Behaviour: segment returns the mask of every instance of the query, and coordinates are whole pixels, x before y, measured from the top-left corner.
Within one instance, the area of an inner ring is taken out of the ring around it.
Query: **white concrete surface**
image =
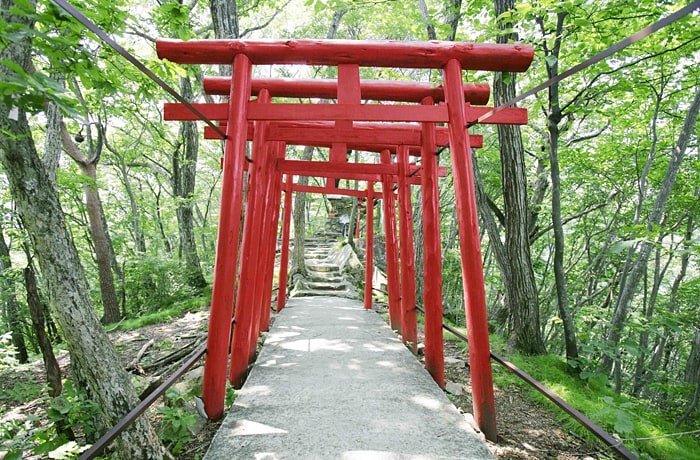
[[[406,347],[374,311],[365,311],[360,302],[333,297],[291,298],[287,307],[278,315],[255,365],[205,456],[205,460],[238,459],[274,460],[291,459],[392,460],[493,459],[486,446]]]

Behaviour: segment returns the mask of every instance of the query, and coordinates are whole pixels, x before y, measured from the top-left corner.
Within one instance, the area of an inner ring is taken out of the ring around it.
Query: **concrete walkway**
[[[253,459],[260,460],[299,459],[385,460],[489,459],[493,458],[486,446],[414,357],[375,312],[363,310],[361,302],[333,297],[291,298],[288,305],[277,317],[253,369],[205,456],[207,460]]]

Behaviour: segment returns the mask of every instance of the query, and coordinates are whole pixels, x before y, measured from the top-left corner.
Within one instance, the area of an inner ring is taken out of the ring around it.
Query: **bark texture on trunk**
[[[504,198],[505,234],[505,251],[507,256],[508,276],[505,276],[506,303],[509,310],[510,334],[509,343],[520,352],[527,354],[544,354],[545,349],[540,326],[536,284],[532,267],[529,240],[527,185],[525,170],[524,151],[520,127],[511,125],[498,125]],[[495,105],[499,105],[515,97],[515,75],[496,72],[494,78],[493,92]],[[505,43],[517,41],[517,34],[510,32],[512,25],[500,21],[499,26],[503,32],[497,36],[497,43]],[[494,3],[497,17],[515,8],[515,0],[495,0]]]
[[[553,263],[558,310],[564,331],[564,337],[567,361],[572,365],[575,370],[579,370],[577,340],[573,316],[571,312],[567,289],[567,282],[564,264],[564,258],[565,240],[561,214],[561,195],[559,159],[558,154],[560,131],[559,124],[562,118],[559,96],[559,84],[557,83],[549,87],[547,126],[549,137],[549,148],[550,170],[552,189],[552,198],[551,213],[554,238],[554,254]],[[549,78],[553,78],[558,75],[558,66],[564,22],[567,14],[566,12],[558,12],[557,17],[556,35],[553,48],[549,50],[544,39],[545,54],[555,59],[544,60]],[[538,19],[544,37],[546,33],[544,25],[544,19]]]
[[[37,153],[24,108],[8,106],[0,101],[0,130],[4,133],[0,138],[0,158],[10,185],[10,190],[20,216],[29,235],[47,285],[51,308],[64,334],[71,354],[79,363],[110,427],[115,424],[139,402],[129,375],[121,368],[119,358],[107,335],[101,326],[90,301],[87,281],[76,250],[71,241],[57,194]],[[159,459],[170,456],[146,420],[141,418],[116,441],[119,458],[145,458]],[[11,43],[0,51],[0,59],[6,59],[28,69],[31,57],[31,38]],[[0,0],[0,13],[2,20],[30,28],[34,26],[28,16],[15,16],[9,10],[15,6],[13,0]],[[7,67],[0,65],[0,78],[11,72]]]
[[[62,129],[62,141],[64,149],[79,166],[83,175],[89,179],[85,189],[85,202],[90,228],[90,233],[94,244],[104,315],[102,320],[106,325],[121,320],[121,315],[112,272],[112,259],[109,255],[114,252],[111,246],[111,240],[108,235],[97,185],[97,166],[101,154],[103,135],[102,129],[98,127],[98,141],[89,158],[84,155],[74,142],[64,125]]]
[[[56,397],[62,393],[62,387],[61,372],[50,341],[45,329],[45,321],[41,299],[34,269],[31,263],[23,270],[27,299],[30,310],[32,325],[41,351],[48,383],[50,388],[49,393],[50,397]]]
[[[292,266],[289,276],[296,274],[300,274],[306,276],[307,273],[304,259],[305,245],[306,202],[306,193],[302,192],[296,192],[294,198],[293,211],[292,215],[294,230],[294,245],[291,257]],[[314,147],[306,146],[303,151],[302,160],[309,161],[313,158]],[[300,176],[298,180],[298,184],[303,185],[308,185],[308,176]]]
[[[175,151],[173,155],[173,188],[174,195],[177,199],[177,217],[180,236],[180,256],[185,262],[186,277],[189,285],[197,289],[201,289],[207,285],[203,276],[194,233],[194,218],[192,198],[195,190],[196,169],[198,153],[198,135],[196,122],[181,122],[181,134],[183,138],[182,148]],[[181,94],[188,100],[193,100],[193,91],[189,78],[180,77],[180,86]]]

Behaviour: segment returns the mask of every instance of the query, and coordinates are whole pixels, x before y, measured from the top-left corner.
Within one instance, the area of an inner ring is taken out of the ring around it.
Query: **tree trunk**
[[[119,365],[119,358],[100,323],[91,304],[87,282],[76,250],[71,241],[57,194],[37,153],[24,107],[7,106],[4,99],[0,104],[0,128],[6,135],[0,136],[0,161],[3,165],[18,212],[27,230],[48,286],[50,305],[63,332],[71,354],[86,372],[88,383],[97,399],[107,424],[112,427],[139,401],[129,376]],[[161,459],[169,455],[145,418],[141,417],[117,441],[117,455],[121,458],[140,458]],[[7,60],[27,69],[31,62],[31,38],[11,42],[0,51],[0,59]],[[33,27],[32,16],[17,16],[10,13],[15,3],[11,0],[0,0],[0,15],[5,23]],[[0,64],[0,77],[6,79],[11,70]]]
[[[30,309],[32,324],[42,354],[48,384],[50,388],[49,393],[50,397],[56,397],[60,395],[62,391],[62,384],[60,368],[53,351],[52,345],[45,330],[45,322],[42,305],[35,273],[31,260],[24,270],[24,278],[28,304]]]
[[[177,201],[177,217],[180,236],[180,256],[185,262],[186,277],[189,285],[197,289],[203,289],[206,285],[197,251],[194,229],[193,216],[193,197],[195,189],[196,168],[198,153],[198,135],[196,122],[181,122],[181,131],[183,138],[183,149],[184,153],[181,157],[181,150],[177,149],[173,155],[173,193]],[[193,92],[189,78],[180,77],[180,89],[184,99],[193,100]]]
[[[28,362],[28,354],[22,326],[21,309],[16,297],[14,283],[11,278],[9,272],[11,268],[11,262],[9,248],[5,242],[0,221],[0,293],[5,300],[5,304],[2,310],[4,319],[9,327],[11,332],[11,340],[15,350],[16,358],[20,364],[24,364]]]
[[[414,261],[416,279],[415,283],[416,299],[422,302],[424,290],[424,255],[423,218],[421,191],[420,187],[416,187],[417,194],[414,198],[413,209],[412,213],[413,217],[413,221]]]
[[[129,202],[132,218],[132,229],[136,252],[141,254],[146,252],[145,237],[141,228],[139,210],[129,176],[129,170],[125,159],[123,155],[110,145],[105,135],[105,146],[117,159],[116,165],[121,177]]]
[[[289,275],[290,277],[296,274],[300,274],[305,277],[307,273],[306,269],[304,253],[305,241],[305,223],[306,193],[302,192],[296,192],[294,198],[293,212],[292,216],[294,228],[294,245],[291,258],[292,266]],[[303,151],[302,160],[309,161],[313,158],[314,147],[306,146]],[[301,185],[308,185],[308,176],[300,176],[297,181]]]
[[[498,125],[504,198],[505,234],[505,248],[507,256],[508,276],[503,277],[509,281],[505,286],[507,303],[510,315],[510,333],[509,344],[524,354],[542,354],[546,352],[540,327],[537,293],[529,245],[527,183],[525,171],[524,150],[520,128],[512,125]],[[494,76],[493,92],[495,105],[499,105],[515,97],[516,74],[496,72]],[[498,43],[517,42],[517,34],[507,31],[514,25],[499,21],[501,32],[496,39]],[[515,0],[495,0],[494,3],[497,17],[515,8]]]
[[[676,421],[675,426],[678,427],[698,409],[698,401],[700,394],[700,331],[696,331],[693,338],[692,347],[687,362],[684,374],[684,381],[689,384],[691,388],[694,387],[694,391],[690,398],[688,407],[682,416]]]
[[[660,288],[666,272],[672,261],[675,251],[671,251],[663,267],[661,265],[662,251],[662,241],[666,234],[660,234],[656,241],[657,247],[655,257],[653,283],[651,293],[647,302],[643,313],[648,323],[646,324],[651,324]],[[638,352],[633,377],[631,396],[639,397],[644,381],[645,374],[648,355],[649,329],[644,329],[640,334]],[[647,280],[645,274],[645,283],[644,292],[647,292]]]
[[[420,11],[423,18],[427,34],[429,40],[437,40],[437,36],[436,33],[435,28],[432,22],[432,18],[430,18],[428,8],[424,0],[417,0]]]
[[[683,127],[675,146],[658,194],[646,226],[651,230],[660,223],[667,202],[686,152],[689,140],[694,130],[700,110],[700,89],[698,89],[686,115]],[[627,317],[628,310],[643,274],[646,269],[648,259],[654,246],[652,242],[642,242],[638,255],[624,284],[621,285],[621,290],[618,296],[606,341],[605,350],[616,350],[619,344]],[[612,366],[612,357],[606,353],[602,358],[600,367],[603,373],[608,374]]]
[[[121,320],[121,315],[116,293],[112,271],[110,240],[105,227],[97,183],[97,175],[96,170],[101,154],[103,135],[102,128],[98,126],[98,139],[96,148],[90,147],[92,151],[89,159],[83,154],[73,141],[64,124],[62,130],[62,140],[64,149],[79,166],[82,172],[89,180],[85,188],[85,202],[96,259],[104,314],[102,320],[105,325]],[[87,140],[92,144],[90,135]]]
[[[562,118],[559,96],[559,83],[549,86],[547,126],[549,137],[549,149],[550,171],[552,187],[552,198],[551,213],[554,238],[554,254],[553,263],[558,311],[564,330],[564,337],[567,361],[575,371],[579,369],[577,340],[573,316],[571,312],[567,290],[567,283],[564,264],[564,256],[565,240],[561,214],[561,190],[558,152],[560,133],[559,124]],[[542,29],[544,40],[545,54],[555,59],[545,59],[548,77],[553,78],[558,75],[558,66],[564,22],[567,12],[558,12],[555,41],[552,50],[547,49],[546,32],[543,19],[539,17],[538,21]]]
[[[446,39],[448,41],[454,41],[456,38],[457,30],[460,22],[461,14],[462,0],[448,0],[446,8],[447,8],[445,22],[451,28]]]
[[[63,118],[60,109],[56,103],[52,102],[48,102],[46,112],[46,132],[44,153],[42,160],[48,176],[53,186],[56,187],[56,176],[62,150],[62,132]]]
[[[680,286],[686,275],[688,266],[690,261],[690,255],[692,251],[692,240],[695,227],[695,220],[693,214],[690,214],[687,221],[682,253],[680,270],[675,277],[670,290],[669,299],[669,313],[674,313]],[[666,344],[670,333],[667,328],[663,328],[661,333],[656,342],[649,365],[645,368],[645,372],[641,379],[643,383],[639,384],[644,388],[643,394],[645,398],[649,398],[649,388],[645,383],[649,381],[651,377],[659,368],[666,348]],[[700,189],[695,189],[695,195],[700,197]]]

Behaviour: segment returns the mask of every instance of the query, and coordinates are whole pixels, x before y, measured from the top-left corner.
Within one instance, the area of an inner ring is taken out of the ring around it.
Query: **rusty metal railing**
[[[582,413],[528,374],[513,364],[492,351],[491,350],[490,355],[492,359],[500,364],[530,385],[539,392],[573,418],[580,424],[598,438],[615,451],[620,457],[631,460],[637,460],[637,456],[622,445],[622,442],[611,435],[597,425]],[[443,322],[442,327],[462,340],[468,343],[468,338],[458,330],[444,323]],[[424,311],[420,306],[415,306],[422,314]]]
[[[79,456],[78,460],[91,460],[102,453],[105,448],[124,430],[129,427],[132,423],[162,395],[186,372],[206,353],[206,343],[203,343],[182,365],[155,390],[145,398],[120,421],[100,438],[86,451]]]

